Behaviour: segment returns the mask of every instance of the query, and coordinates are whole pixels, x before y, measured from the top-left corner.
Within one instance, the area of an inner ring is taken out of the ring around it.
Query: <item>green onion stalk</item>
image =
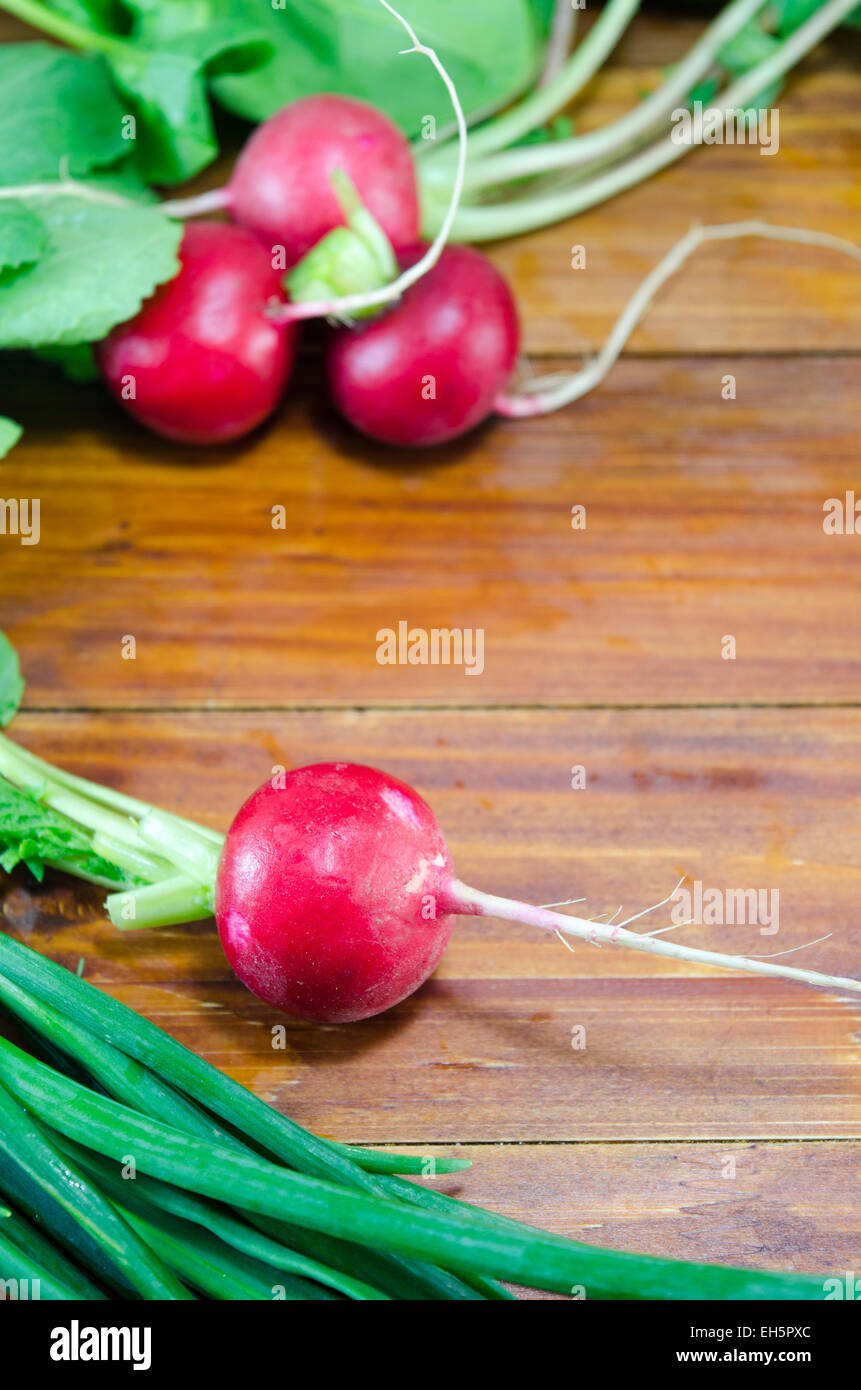
[[[240,1203],[243,1216],[289,1224],[343,1242],[366,1247],[470,1279],[497,1280],[569,1294],[579,1289],[597,1298],[823,1299],[827,1285],[819,1275],[741,1270],[600,1250],[512,1221],[490,1217],[452,1199],[419,1197],[408,1202],[388,1178],[382,1193],[358,1189],[282,1166],[258,1151],[201,1139],[80,1085],[27,1055],[9,1042],[0,1040],[0,1086],[7,1111],[17,1106],[50,1135],[55,1150],[112,1202],[130,1249],[142,1242],[150,1253],[149,1265],[210,1296],[266,1297],[267,1280],[287,1277],[288,1257],[246,1232],[241,1220],[212,1225],[197,1203],[216,1203],[218,1210]],[[29,963],[27,948],[0,939],[0,974],[42,998],[48,995],[79,1003],[91,987],[69,974],[65,990],[56,982],[60,969],[38,959]],[[119,1034],[110,1021],[110,1032],[127,1048],[135,1047],[137,1026],[159,1033],[143,1020],[134,1020]],[[117,1166],[132,1160],[147,1183],[119,1182]],[[219,1294],[213,1281],[221,1268],[242,1292]],[[171,1062],[172,1043],[164,1035],[164,1060]],[[208,1099],[218,1104],[220,1087],[216,1082]],[[215,1240],[234,1252],[225,1261]],[[111,1016],[123,1007],[105,999]]]

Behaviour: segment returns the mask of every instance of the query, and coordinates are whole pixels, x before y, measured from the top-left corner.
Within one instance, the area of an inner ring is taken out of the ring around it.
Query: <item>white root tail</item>
[[[791,966],[775,964],[769,959],[707,951],[663,939],[660,935],[628,931],[625,924],[616,925],[567,915],[542,907],[482,892],[456,880],[447,896],[446,910],[473,915],[488,916],[521,923],[580,939],[594,945],[619,945],[651,954],[709,965],[722,969],[789,979],[820,987],[861,993],[861,980],[828,975]],[[632,921],[655,909],[651,908],[628,919]]]
[[[607,340],[596,357],[577,372],[569,375],[559,373],[525,382],[520,395],[504,394],[493,403],[496,412],[510,418],[519,418],[549,413],[582,398],[602,382],[622,352],[630,336],[649,308],[656,293],[681,267],[696,249],[709,242],[749,237],[756,237],[824,248],[840,252],[861,261],[861,248],[848,240],[820,231],[770,224],[756,219],[741,222],[695,226],[673,246],[642,282],[619,316]]]

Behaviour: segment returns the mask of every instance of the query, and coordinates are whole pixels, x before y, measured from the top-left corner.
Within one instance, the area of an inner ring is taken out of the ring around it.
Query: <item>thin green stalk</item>
[[[255,1152],[229,1131],[219,1127],[207,1113],[178,1093],[142,1065],[84,1029],[73,1020],[24,991],[0,974],[0,999],[36,1044],[50,1064],[81,1084],[89,1084],[93,1077],[113,1098],[190,1135],[247,1152]],[[372,1252],[366,1262],[364,1253],[346,1245],[334,1251],[338,1261],[333,1271],[341,1291],[349,1294],[349,1287],[370,1287],[369,1281],[356,1278],[352,1272],[357,1259],[368,1276],[391,1276],[384,1259]],[[321,1258],[327,1252],[318,1248],[322,1238],[303,1233],[304,1258],[321,1269],[329,1267]],[[400,1275],[387,1285],[398,1289],[404,1280]],[[69,1071],[70,1057],[74,1069]]]
[[[460,241],[478,242],[516,235],[562,220],[600,203],[653,175],[696,147],[701,142],[677,143],[669,136],[627,161],[594,178],[560,191],[493,205],[460,207],[454,223],[452,236]],[[829,0],[826,4],[789,37],[776,52],[739,78],[709,104],[711,109],[727,112],[746,107],[758,93],[782,76],[839,24],[857,5],[857,0]],[[424,212],[432,227],[437,214],[430,202]]]
[[[459,1214],[433,1213],[275,1167],[266,1161],[193,1139],[88,1092],[31,1059],[12,1045],[0,1041],[0,1080],[46,1123],[70,1138],[119,1160],[132,1151],[139,1171],[228,1204],[240,1190],[244,1208],[339,1237],[525,1285],[565,1293],[582,1286],[589,1297],[756,1299],[823,1299],[823,1280],[816,1276],[751,1271],[657,1259],[592,1248],[524,1226],[520,1231],[491,1230]]]
[[[134,819],[140,819],[154,808],[148,803],[100,784],[70,773],[51,764],[0,734],[0,739],[14,750],[17,760],[38,771],[41,777],[48,777],[70,790],[74,790],[102,805],[122,812]],[[216,831],[170,812],[170,820],[221,846],[225,837]]]
[[[111,893],[106,899],[105,905],[112,924],[122,930],[129,930],[162,927],[198,920],[205,920],[213,915],[214,905],[213,889],[191,879],[184,872],[162,881],[140,888]]]
[[[138,822],[138,832],[145,843],[176,865],[211,891],[214,886],[221,847],[182,826],[170,815],[153,808]]]
[[[30,1252],[23,1250],[4,1233],[4,1222],[0,1219],[0,1280],[15,1280],[23,1300],[48,1301],[73,1301],[82,1296],[72,1284],[64,1281],[56,1271],[41,1264]],[[3,1296],[4,1302],[10,1296],[7,1290]]]
[[[10,1241],[70,1291],[69,1297],[94,1301],[105,1301],[106,1296],[57,1246],[53,1245],[35,1225],[15,1210],[10,1210],[4,1215],[0,1212],[0,1237]]]
[[[197,869],[206,864],[206,887],[213,887],[218,856],[225,837],[188,821],[64,772],[23,749],[5,736],[0,734],[0,774],[14,785],[25,789],[39,787],[40,801],[92,836],[103,848],[104,857],[153,883],[162,882],[171,865],[184,873],[191,863]]]
[[[35,783],[28,774],[31,764],[20,756],[18,746],[4,736],[0,736],[0,773],[15,785],[27,788],[39,787],[41,801],[81,827],[91,831],[99,831],[133,847],[141,845],[134,821],[98,804],[94,800],[65,787],[48,764]]]
[[[51,1049],[58,1049],[99,1083],[112,1098],[184,1132],[218,1143],[243,1148],[240,1142],[218,1126],[187,1099],[162,1082],[152,1071],[48,1004],[36,998],[0,973],[0,1001],[11,1014],[38,1035]]]
[[[279,1270],[322,1284],[350,1298],[365,1301],[388,1300],[386,1295],[362,1282],[292,1250],[249,1226],[222,1208],[206,1202],[183,1190],[144,1176],[138,1176],[132,1185],[117,1178],[115,1165],[97,1157],[70,1141],[60,1141],[59,1146],[90,1174],[111,1199],[123,1203],[132,1200],[133,1193],[172,1216],[200,1226],[242,1254]]]
[[[128,52],[129,45],[119,38],[102,34],[78,24],[35,0],[2,0],[0,8],[13,15],[35,28],[74,47],[107,55],[123,56]]]
[[[50,1052],[48,1059],[56,1067],[58,1058],[72,1059],[76,1067],[95,1079],[115,1099],[190,1134],[243,1149],[248,1147],[228,1129],[219,1127],[207,1113],[162,1081],[150,1070],[71,1018],[22,989],[0,974],[0,1001]],[[388,1153],[345,1145],[329,1140],[329,1144],[352,1162],[360,1164],[366,1171],[382,1174],[426,1174],[427,1160],[424,1156]],[[461,1171],[471,1166],[467,1159],[433,1157],[435,1175]],[[80,1080],[82,1076],[72,1073],[72,1079]],[[63,1065],[58,1068],[69,1074]]]
[[[92,1236],[78,1220],[75,1209],[64,1206],[31,1176],[23,1165],[15,1161],[8,1152],[0,1147],[0,1198],[13,1203],[75,1263],[87,1271],[104,1287],[123,1299],[137,1297],[137,1292],[105,1249],[100,1231]]]
[[[545,86],[536,89],[523,101],[469,135],[469,155],[471,160],[498,150],[543,124],[580,91],[603,64],[619,40],[639,7],[639,0],[608,0],[598,17],[555,78]],[[428,164],[439,156],[435,151],[428,159]]]
[[[604,162],[657,133],[660,127],[714,64],[721,50],[763,7],[767,0],[733,0],[717,16],[661,85],[629,112],[598,130],[567,139],[500,151],[484,159],[475,159],[472,149],[464,189],[470,191],[563,169],[569,169],[599,160]],[[424,184],[438,183],[451,177],[441,166],[419,170]]]
[[[353,1162],[337,1147],[303,1129],[177,1042],[151,1022],[69,972],[0,932],[0,971],[24,989],[110,1039],[113,1045],[152,1068],[159,1076],[263,1148],[298,1170],[371,1192],[381,1192],[380,1179]],[[475,1297],[473,1292],[448,1271],[380,1252],[372,1262],[411,1290],[416,1297],[438,1299]],[[378,1273],[369,1271],[362,1277],[387,1291]]]
[[[116,1201],[116,1210],[141,1239],[185,1282],[211,1298],[235,1301],[271,1301],[279,1278],[291,1301],[328,1297],[324,1292],[309,1294],[305,1285],[243,1258],[206,1233],[197,1231],[187,1223],[175,1220],[164,1214],[151,1211],[146,1215]]]
[[[92,839],[93,850],[129,875],[131,880],[148,880],[153,883],[164,881],[168,878],[176,876],[175,866],[154,856],[144,854],[126,844],[121,844],[109,836],[96,832]]]
[[[433,1156],[433,1171],[429,1173],[427,1159],[425,1155],[412,1155],[393,1153],[341,1144],[336,1141],[329,1140],[330,1145],[354,1162],[360,1163],[365,1171],[380,1174],[411,1174],[427,1176],[434,1176],[462,1171],[471,1167],[471,1160]]]
[[[81,1174],[66,1161],[7,1089],[0,1084],[0,1150],[25,1171],[29,1179],[60,1204],[99,1245],[113,1264],[145,1298],[186,1299],[188,1294],[173,1276],[151,1253],[115,1214],[109,1205]],[[40,1063],[32,1062],[48,1075],[56,1074]]]

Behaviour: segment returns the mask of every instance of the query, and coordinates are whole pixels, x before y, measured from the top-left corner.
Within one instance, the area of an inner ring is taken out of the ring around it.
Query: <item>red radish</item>
[[[296,100],[266,120],[249,138],[237,161],[223,201],[238,222],[257,233],[268,246],[285,246],[285,269],[289,269],[327,233],[347,221],[332,184],[333,170],[340,169],[350,178],[365,206],[385,232],[396,251],[417,241],[419,231],[419,208],[414,167],[409,144],[399,129],[383,112],[360,100],[335,94],[320,94]]]
[[[248,230],[223,223],[201,222],[186,226],[180,249],[181,268],[175,278],[158,289],[133,319],[113,329],[97,350],[101,371],[113,394],[134,417],[161,435],[188,443],[207,444],[230,441],[252,430],[274,410],[283,394],[294,359],[297,328],[293,325],[272,323],[264,311],[273,300],[284,301],[280,274],[263,244]]]
[[[355,764],[331,763],[300,767],[265,784],[246,801],[230,827],[218,864],[215,903],[218,931],[231,967],[250,990],[270,1004],[302,1018],[331,1023],[361,1020],[393,1006],[417,989],[434,970],[451,934],[454,913],[498,917],[597,943],[615,943],[655,954],[844,989],[861,990],[860,981],[825,976],[764,960],[704,951],[604,922],[591,921],[474,890],[455,878],[451,857],[431,809],[412,788],[384,772]]]
[[[314,765],[286,773],[282,785],[266,783],[245,802],[231,826],[219,864],[216,892],[216,918],[221,941],[231,966],[246,986],[273,1006],[303,1018],[333,1022],[355,1021],[385,1010],[415,991],[435,969],[451,932],[453,917],[436,911],[439,892],[454,874],[447,847],[430,808],[408,785],[368,767],[339,763]]]
[[[361,432],[387,444],[434,445],[467,432],[487,417],[511,376],[519,349],[519,327],[515,302],[502,276],[484,256],[469,247],[448,245],[433,268],[407,290],[399,303],[369,322],[335,332],[329,346],[326,367],[330,391],[338,410]],[[422,252],[415,249],[400,258],[402,269],[413,263]]]

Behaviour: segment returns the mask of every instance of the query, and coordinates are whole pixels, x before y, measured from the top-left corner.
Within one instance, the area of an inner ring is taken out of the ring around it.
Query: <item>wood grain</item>
[[[361,1025],[328,1029],[288,1022],[284,1050],[273,1050],[271,1028],[283,1021],[232,980],[214,933],[206,923],[162,933],[120,934],[104,922],[94,894],[76,887],[29,890],[21,874],[3,904],[8,924],[73,969],[82,955],[87,975],[304,1123],[358,1141],[861,1136],[861,1097],[857,1069],[861,1004],[787,983],[732,976],[610,949],[565,951],[555,937],[537,937],[527,928],[468,919],[458,923],[438,978],[396,1010]],[[612,911],[622,899],[633,912],[666,895],[683,871],[713,887],[759,887],[779,891],[780,932],[762,937],[756,925],[688,928],[702,946],[756,952],[782,951],[832,932],[804,956],[817,969],[857,972],[857,783],[861,749],[861,713],[768,710],[542,713],[312,713],[285,715],[34,715],[20,719],[18,735],[29,747],[68,768],[223,827],[248,790],[279,764],[351,757],[379,764],[414,783],[434,804],[463,876],[493,890],[544,901],[585,894],[592,911]],[[587,766],[587,790],[569,789],[573,761]],[[586,1028],[586,1049],[572,1048],[572,1028]]]
[[[857,1146],[847,1143],[789,1143],[505,1145],[460,1146],[456,1151],[474,1163],[465,1173],[434,1179],[429,1185],[515,1218],[534,1223],[536,1192],[541,1193],[541,1221],[548,1229],[594,1245],[683,1259],[756,1267],[815,1271],[841,1279],[856,1268],[861,1237],[861,1210]]]
[[[3,536],[0,621],[25,652],[31,705],[76,707],[355,704],[594,704],[855,701],[861,686],[861,659],[857,639],[861,535],[823,533],[823,505],[858,485],[857,439],[861,436],[861,359],[629,361],[619,366],[603,389],[557,417],[492,425],[460,445],[421,455],[372,448],[333,423],[312,380],[302,380],[269,430],[232,451],[190,453],[146,435],[105,404],[100,392],[59,385],[49,398],[23,368],[13,410],[30,428],[4,465],[4,495],[42,498],[39,546]],[[418,628],[483,628],[486,635],[484,673],[470,678],[460,666],[378,665],[376,633],[403,620]],[[724,374],[737,376],[737,400],[720,399]],[[122,637],[136,636],[137,660],[121,660]],[[571,530],[573,505],[586,507],[586,530]],[[736,637],[737,659],[721,659],[724,636]],[[273,506],[286,508],[285,529],[273,529]]]
[[[715,949],[771,952],[831,934],[800,957],[812,967],[857,976],[861,744],[858,535],[824,536],[822,503],[859,487],[861,296],[851,260],[748,240],[702,251],[664,291],[601,391],[539,423],[493,423],[461,444],[419,455],[368,446],[334,420],[320,390],[319,333],[307,333],[305,363],[272,425],[233,449],[190,452],[144,435],[92,388],[71,387],[50,369],[4,355],[2,408],[27,426],[23,443],[4,462],[1,492],[41,500],[40,545],[0,535],[0,622],[20,648],[29,690],[13,736],[50,760],[221,828],[270,767],[341,757],[381,765],[415,784],[436,809],[463,876],[481,887],[539,902],[585,895],[584,912],[636,911],[665,896],[683,872],[711,887],[777,890],[781,912],[777,938],[748,927],[687,927],[690,941]],[[56,876],[37,888],[22,871],[0,881],[3,926],[148,1016],[299,1121],[340,1138],[467,1153],[475,1168],[435,1183],[470,1200],[597,1244],[693,1259],[839,1273],[859,1268],[860,1008],[844,997],[585,945],[572,952],[524,927],[462,919],[433,982],[384,1018],[334,1029],[287,1022],[284,1050],[272,1049],[273,1014],[232,979],[210,923],[123,936],[106,923],[97,891]],[[843,29],[805,62],[780,96],[780,153],[765,159],[753,147],[701,149],[658,178],[568,223],[487,249],[515,286],[536,371],[570,365],[601,342],[632,288],[691,222],[755,217],[858,237],[861,177],[860,36]],[[582,132],[627,111],[694,39],[699,23],[642,13],[572,111]],[[415,627],[484,627],[487,669],[474,679],[453,668],[378,666],[375,633],[403,618]],[[0,15],[0,41],[33,34]],[[572,244],[587,247],[587,270],[570,270]],[[587,507],[587,530],[571,531],[572,505]],[[198,184],[224,181],[230,152]],[[571,766],[585,766],[587,789],[570,789]],[[136,660],[120,659],[124,635],[137,637]],[[737,638],[736,660],[720,659],[725,634]],[[272,506],[286,507],[287,528],[272,531]],[[737,400],[721,400],[726,375],[736,377]],[[571,1048],[574,1027],[585,1027],[585,1049]]]

